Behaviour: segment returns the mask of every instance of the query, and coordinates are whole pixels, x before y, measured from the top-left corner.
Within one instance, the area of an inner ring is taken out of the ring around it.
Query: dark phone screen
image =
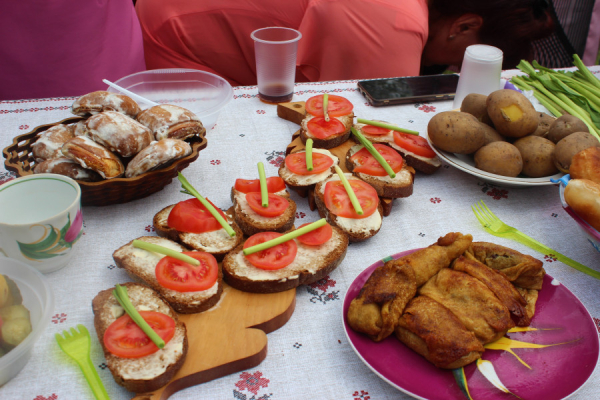
[[[412,77],[407,77],[383,79],[369,80],[359,82],[362,87],[376,100],[389,100],[410,97],[444,94],[455,94],[459,76],[454,74],[445,74],[443,75],[436,75]]]

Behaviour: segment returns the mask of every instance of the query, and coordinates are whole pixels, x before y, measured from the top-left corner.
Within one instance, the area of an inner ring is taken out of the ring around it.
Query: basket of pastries
[[[136,102],[126,95],[97,91],[82,96],[74,101],[71,110],[74,116],[55,123],[39,126],[27,133],[15,137],[12,144],[3,150],[6,169],[15,172],[19,177],[35,173],[55,173],[68,176],[76,180],[82,189],[82,205],[101,206],[124,203],[145,197],[163,189],[182,170],[198,158],[199,152],[207,146],[206,130],[197,116],[187,109],[174,105],[162,104],[142,110]]]

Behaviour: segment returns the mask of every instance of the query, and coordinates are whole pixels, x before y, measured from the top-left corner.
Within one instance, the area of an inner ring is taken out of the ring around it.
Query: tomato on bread
[[[352,103],[343,97],[335,95],[328,95],[328,121],[324,118],[323,95],[317,95],[308,99],[305,104],[306,114],[305,118],[301,122],[300,139],[304,144],[309,138],[313,139],[315,148],[331,149],[345,142],[350,136],[354,118],[353,107]]]

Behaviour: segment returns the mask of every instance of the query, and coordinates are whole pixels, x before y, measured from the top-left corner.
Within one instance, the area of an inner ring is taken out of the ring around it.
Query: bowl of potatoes
[[[34,346],[41,335],[47,328],[54,310],[54,296],[52,290],[45,277],[31,266],[13,259],[0,256],[0,386],[12,379],[23,369],[31,357]]]
[[[557,118],[535,108],[531,101],[520,92],[509,89],[500,89],[488,95],[470,94],[463,100],[460,110],[442,112],[432,116],[427,129],[428,141],[438,156],[449,164],[482,180],[498,185],[511,187],[553,185],[551,179],[558,179],[568,172],[570,161],[576,153],[588,147],[597,145],[598,141],[589,131],[586,125],[576,118],[567,114]]]

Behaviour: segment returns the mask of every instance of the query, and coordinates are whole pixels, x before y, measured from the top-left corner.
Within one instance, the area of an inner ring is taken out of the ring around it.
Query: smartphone
[[[454,98],[459,78],[458,74],[440,74],[438,75],[432,75],[364,80],[358,82],[358,87],[360,91],[367,99],[370,104],[374,106],[383,106],[441,100],[449,100]]]

